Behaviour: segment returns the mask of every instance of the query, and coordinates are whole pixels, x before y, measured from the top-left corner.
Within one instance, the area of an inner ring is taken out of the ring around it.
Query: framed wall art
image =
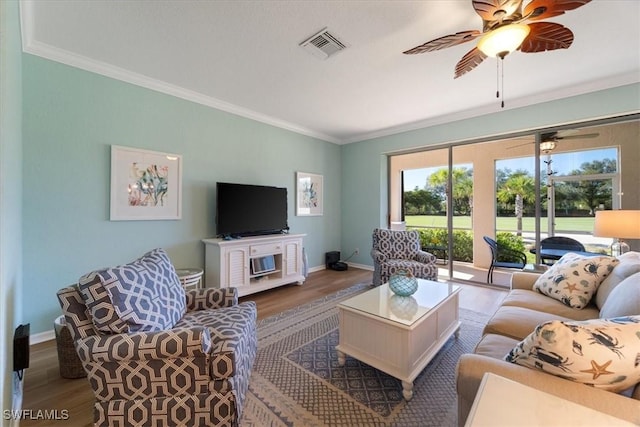
[[[296,215],[301,216],[319,216],[323,215],[323,176],[320,175],[302,172],[296,172]]]
[[[111,179],[110,220],[114,221],[123,220],[172,220],[181,219],[182,189],[182,155],[144,150],[134,148],[111,145]]]

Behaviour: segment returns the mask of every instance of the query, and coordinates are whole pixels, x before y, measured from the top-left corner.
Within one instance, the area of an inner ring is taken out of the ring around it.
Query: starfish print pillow
[[[585,321],[565,322],[557,320],[546,322],[540,325],[504,357],[506,361],[514,363],[598,388],[614,392],[624,391],[640,382],[640,315],[605,319],[597,319]]]
[[[581,309],[588,305],[600,284],[612,271],[619,262],[617,258],[606,256],[583,256],[573,253],[567,253],[550,268],[539,277],[533,285],[533,289],[543,294],[560,301],[566,305],[577,309]]]

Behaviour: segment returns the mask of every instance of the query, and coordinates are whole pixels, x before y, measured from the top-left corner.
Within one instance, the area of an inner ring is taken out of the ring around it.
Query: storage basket
[[[71,334],[66,324],[64,316],[60,316],[55,320],[54,325],[55,334],[56,338],[59,367],[61,377],[72,379],[86,377],[87,375],[77,354],[74,345]]]

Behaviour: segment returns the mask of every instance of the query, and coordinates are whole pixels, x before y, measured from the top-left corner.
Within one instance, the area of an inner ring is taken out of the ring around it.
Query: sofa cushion
[[[159,331],[172,328],[184,314],[186,310],[185,292],[167,255],[163,249],[156,249],[147,253],[140,258],[126,265],[103,269],[89,273],[79,279],[79,287],[96,329],[104,333],[121,333],[145,331]]]
[[[541,324],[528,336],[514,347],[505,358],[505,360],[588,385],[615,392],[621,392],[640,382],[640,366],[637,362],[640,352],[640,315],[610,319],[597,319],[585,321],[566,322],[557,320]]]
[[[640,272],[630,276],[625,279],[612,290],[601,310],[601,317],[605,318],[640,315]]]
[[[635,252],[631,251],[623,254],[618,257],[619,263],[607,277],[602,282],[598,289],[594,298],[595,304],[601,309],[607,300],[609,295],[618,284],[628,277],[636,273],[640,272],[640,252]]]
[[[482,337],[480,341],[475,347],[474,354],[486,356],[501,360],[518,344],[519,340],[500,335],[492,334],[487,334]]]
[[[586,320],[601,317],[597,308],[592,303],[580,310],[570,307],[557,300],[532,290],[514,289],[507,296],[501,306],[515,306],[548,313],[575,320]]]
[[[605,256],[586,257],[571,253],[567,253],[548,270],[541,275],[533,285],[533,289],[543,294],[554,298],[571,307],[581,309],[588,305],[600,284],[611,272],[619,262],[616,258]]]
[[[508,306],[504,306],[499,308],[493,316],[488,322],[483,331],[483,334],[494,334],[501,335],[521,340],[528,335],[540,324],[552,320],[558,319],[568,321],[575,320],[570,318],[566,318],[557,315],[520,307]]]

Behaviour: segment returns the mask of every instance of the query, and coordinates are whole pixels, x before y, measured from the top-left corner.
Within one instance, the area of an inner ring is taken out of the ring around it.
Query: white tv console
[[[214,287],[218,288],[231,287],[238,288],[239,296],[247,295],[287,284],[296,282],[301,285],[304,281],[302,248],[304,234],[279,234],[226,240],[218,238],[212,239],[204,239],[205,249],[205,287]],[[273,255],[275,263],[275,271],[252,275],[251,260]]]

